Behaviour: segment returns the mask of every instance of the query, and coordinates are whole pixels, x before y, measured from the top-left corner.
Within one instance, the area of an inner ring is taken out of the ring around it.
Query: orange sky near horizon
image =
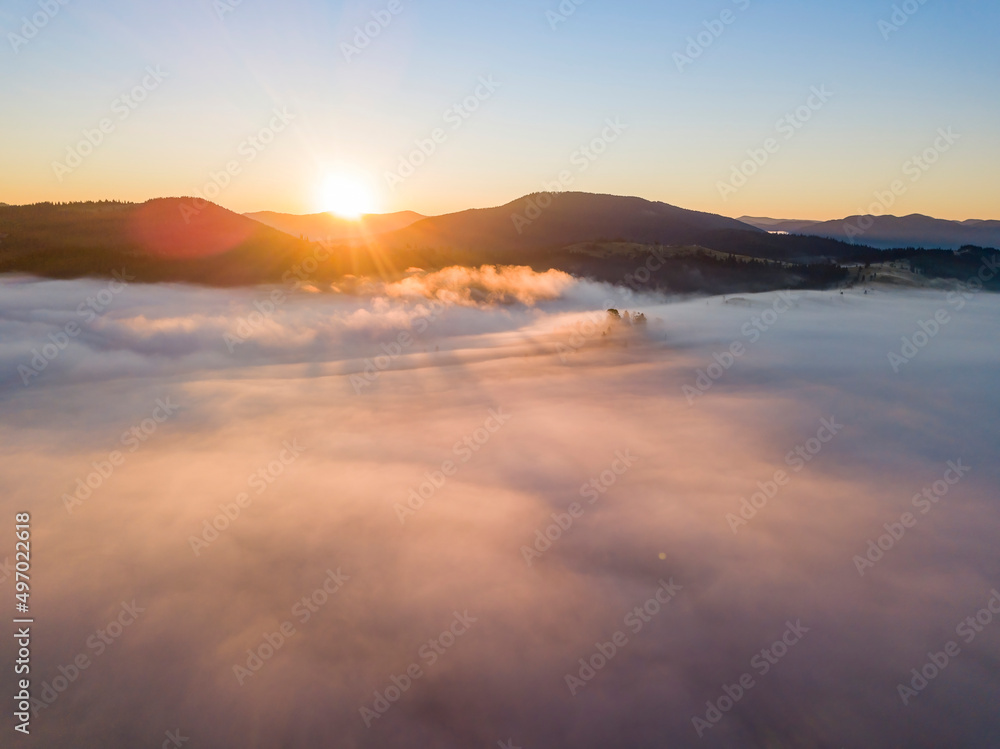
[[[930,176],[913,185],[901,174],[880,184],[870,179],[866,191],[856,195],[852,185],[827,183],[822,190],[801,190],[792,185],[771,184],[766,194],[748,191],[722,201],[715,185],[704,178],[695,186],[665,185],[657,179],[589,179],[566,189],[588,192],[636,196],[689,209],[738,218],[742,216],[821,220],[834,220],[857,214],[884,213],[901,216],[917,213],[949,220],[1000,219],[986,179],[973,190],[954,191],[954,178],[968,185],[974,181],[943,173],[936,179]],[[15,205],[52,201],[120,200],[139,203],[158,197],[181,197],[196,193],[228,209],[240,213],[267,211],[294,214],[308,214],[328,211],[346,218],[353,217],[324,202],[321,177],[286,183],[276,175],[248,182],[212,198],[205,189],[188,190],[168,178],[159,189],[155,177],[143,177],[139,184],[123,184],[107,177],[56,189],[50,184],[12,183],[0,174],[0,201]],[[428,216],[502,205],[529,193],[544,190],[544,182],[532,184],[511,178],[505,186],[494,179],[477,186],[442,184],[427,190],[413,189],[399,195],[369,190],[373,200],[360,213],[387,213],[410,210]],[[885,209],[895,179],[908,188]]]

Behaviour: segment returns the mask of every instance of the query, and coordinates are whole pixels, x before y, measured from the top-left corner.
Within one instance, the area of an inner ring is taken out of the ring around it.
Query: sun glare
[[[320,200],[323,210],[334,214],[343,218],[356,219],[367,213],[372,213],[376,211],[375,198],[373,192],[364,181],[343,175],[329,175],[323,183]]]

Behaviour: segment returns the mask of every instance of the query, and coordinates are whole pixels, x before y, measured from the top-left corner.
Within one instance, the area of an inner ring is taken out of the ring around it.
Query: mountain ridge
[[[444,244],[460,251],[479,249],[510,253],[562,246],[603,238],[654,244],[690,244],[712,231],[735,230],[758,232],[763,230],[727,217],[685,209],[665,203],[632,196],[621,196],[576,192],[558,193],[532,193],[496,207],[471,209],[424,219],[398,231],[383,236],[379,240],[391,247],[415,247]]]
[[[493,208],[478,208],[418,220],[394,231],[359,235],[320,243],[304,240],[210,202],[193,198],[158,198],[141,203],[101,202],[0,206],[0,273],[27,273],[50,278],[108,277],[124,268],[140,282],[184,282],[220,286],[286,283],[307,279],[315,288],[351,288],[364,279],[398,280],[414,272],[431,271],[451,266],[520,265],[542,272],[552,269],[608,283],[625,283],[640,268],[648,288],[690,293],[724,293],[782,288],[822,288],[843,281],[860,266],[912,259],[915,272],[958,277],[972,271],[983,249],[959,258],[950,252],[903,249],[885,251],[817,236],[771,233],[738,220],[635,197],[569,192],[530,194]],[[419,214],[387,215],[404,223]]]
[[[427,217],[413,211],[402,211],[384,214],[366,214],[355,220],[339,217],[327,212],[311,214],[291,214],[269,211],[248,212],[242,215],[293,236],[300,236],[313,241],[327,240],[334,241],[349,239],[360,239],[366,236],[385,233],[404,228]]]
[[[792,234],[802,234],[866,245],[879,249],[906,247],[955,250],[967,245],[1000,248],[1000,221],[985,219],[968,219],[961,221],[940,219],[917,213],[903,216],[859,214],[828,221],[820,221],[743,216],[740,220],[768,231],[785,231]]]

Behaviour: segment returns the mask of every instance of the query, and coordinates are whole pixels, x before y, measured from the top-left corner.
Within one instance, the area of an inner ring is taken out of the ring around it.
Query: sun
[[[376,212],[377,208],[374,192],[364,180],[343,174],[331,174],[326,177],[322,183],[319,200],[323,211],[327,211],[343,218],[352,219],[358,219],[364,214]]]

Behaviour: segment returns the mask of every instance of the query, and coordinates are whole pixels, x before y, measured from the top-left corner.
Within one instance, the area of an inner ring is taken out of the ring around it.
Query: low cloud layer
[[[362,298],[271,289],[229,290],[7,279],[0,288],[0,503],[5,517],[32,512],[33,689],[63,687],[33,721],[28,746],[155,747],[177,728],[195,746],[493,747],[499,741],[521,747],[989,746],[1000,740],[999,617],[988,613],[994,589],[1000,588],[998,436],[1000,357],[994,344],[1000,300],[990,295],[808,292],[675,301],[539,274],[474,272],[476,278],[428,273]],[[919,672],[952,642],[958,650],[920,690]],[[646,325],[608,322],[606,306],[645,313]],[[5,647],[0,669],[12,674],[15,656]],[[482,293],[452,295],[471,279]]]
[[[392,298],[428,298],[470,306],[478,302],[495,303],[509,303],[515,301],[531,306],[540,301],[548,301],[560,298],[564,292],[576,283],[573,277],[564,272],[552,269],[540,273],[524,266],[504,266],[498,267],[486,265],[478,268],[456,266],[429,273],[417,272],[400,281],[385,285],[385,293]]]

